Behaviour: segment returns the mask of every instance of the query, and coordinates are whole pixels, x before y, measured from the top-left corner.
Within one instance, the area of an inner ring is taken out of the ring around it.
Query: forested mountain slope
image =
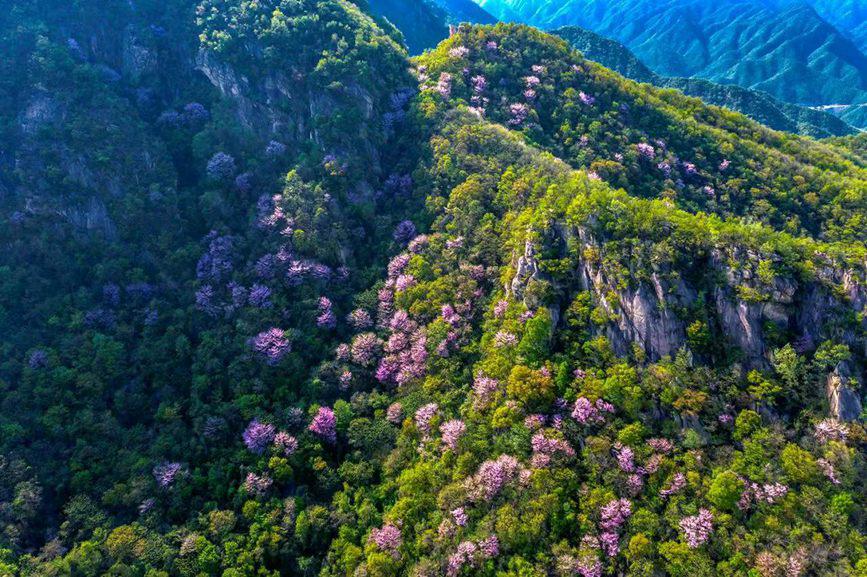
[[[628,80],[585,59],[561,40],[525,26],[466,26],[423,57],[409,59],[394,30],[368,13],[368,4],[336,0],[114,2],[16,1],[0,18],[0,131],[0,295],[0,575],[360,576],[861,575],[866,571],[864,390],[867,283],[864,216],[867,166],[860,137],[818,142],[769,130],[742,116]]]
[[[477,0],[481,6],[502,20],[522,22],[548,29],[571,25],[580,26],[623,43],[656,73],[676,77],[695,77],[764,91],[781,100],[797,104],[818,105],[863,103],[867,98],[867,56],[846,36],[817,14],[814,8],[802,2],[753,0],[666,0],[662,2],[647,0],[571,0],[564,2],[545,0]],[[844,11],[823,2],[824,14],[835,13],[845,20]]]

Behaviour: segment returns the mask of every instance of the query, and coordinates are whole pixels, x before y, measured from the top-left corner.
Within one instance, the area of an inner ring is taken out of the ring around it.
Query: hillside
[[[548,29],[572,25],[579,26],[623,43],[654,71],[665,76],[699,78],[764,91],[785,102],[812,105],[864,102],[867,97],[867,56],[843,34],[820,17],[814,9],[801,3],[742,0],[715,2],[704,0],[671,0],[661,3],[648,0],[570,0],[566,3],[544,0],[479,0],[480,5],[502,20],[522,22]]]
[[[127,576],[514,577],[862,575],[867,569],[867,436],[864,407],[867,330],[867,171],[862,134],[819,141],[770,130],[739,114],[625,78],[586,59],[563,40],[524,25],[463,26],[420,57],[409,58],[398,31],[361,0],[139,0],[26,0],[0,13],[0,198],[0,572],[1,576]]]
[[[856,132],[855,128],[828,112],[815,110],[779,101],[765,93],[741,88],[734,85],[723,85],[699,79],[661,77],[653,72],[641,62],[622,44],[602,37],[588,30],[576,27],[564,27],[551,32],[566,40],[588,58],[633,80],[676,89],[689,96],[700,98],[707,104],[725,107],[741,113],[771,128],[819,138],[852,134]]]

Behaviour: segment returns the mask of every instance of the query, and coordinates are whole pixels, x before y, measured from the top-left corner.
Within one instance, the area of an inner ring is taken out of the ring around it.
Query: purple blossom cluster
[[[383,384],[390,383],[402,386],[424,375],[428,356],[427,348],[427,337],[425,331],[418,326],[405,311],[397,311],[392,316],[388,326],[391,333],[384,347],[385,356],[381,359],[375,374],[376,379]]]
[[[430,242],[429,235],[421,234],[417,236],[409,243],[408,248],[409,251],[414,254],[421,254],[429,246]]]
[[[379,550],[396,556],[398,551],[402,544],[402,533],[400,529],[394,525],[390,524],[386,524],[379,528],[372,529],[368,540],[373,543]]]
[[[242,434],[242,438],[248,450],[256,454],[262,454],[267,447],[275,440],[276,430],[274,426],[270,424],[261,422],[257,419],[253,419]]]
[[[342,390],[348,390],[351,384],[353,376],[352,372],[348,370],[343,370],[338,379],[339,385]]]
[[[607,530],[599,535],[600,546],[604,553],[609,557],[614,557],[620,552],[620,539],[618,534]]]
[[[268,158],[272,160],[280,158],[286,154],[287,148],[285,144],[281,142],[275,140],[271,140],[268,144],[265,149],[265,153]]]
[[[285,331],[275,327],[269,329],[260,333],[251,339],[251,348],[263,357],[269,365],[276,365],[287,354],[291,351],[291,345]]]
[[[618,465],[621,471],[629,473],[635,472],[636,468],[634,458],[634,452],[629,446],[622,446],[616,450],[616,457]]]
[[[594,96],[584,93],[582,90],[579,94],[579,98],[582,103],[586,105],[590,106],[594,105],[596,100]]]
[[[296,438],[286,432],[281,431],[274,436],[274,446],[282,453],[286,456],[290,456],[297,451],[299,444]]]
[[[468,516],[465,511],[464,507],[459,507],[451,511],[452,518],[453,518],[456,525],[463,527],[467,525],[468,521]]]
[[[227,236],[220,236],[213,232],[208,235],[209,244],[208,249],[200,258],[197,264],[196,270],[197,278],[201,281],[220,282],[224,276],[231,272],[233,267],[232,263],[233,241],[231,237]]]
[[[647,444],[650,449],[656,453],[666,455],[671,453],[674,449],[674,445],[669,439],[661,438],[652,438],[647,440]]]
[[[530,110],[526,104],[522,103],[514,103],[509,105],[509,118],[507,121],[507,125],[515,127],[523,125],[529,116]]]
[[[152,472],[158,486],[162,488],[167,488],[171,486],[182,472],[183,468],[181,464],[176,462],[164,462],[155,466]]]
[[[430,403],[420,407],[415,413],[414,419],[416,426],[425,437],[429,436],[431,432],[431,423],[434,417],[437,415],[439,408],[436,403]]]
[[[496,333],[494,337],[494,346],[498,348],[504,348],[516,346],[518,343],[518,339],[516,335],[510,332],[501,330]]]
[[[389,175],[389,176],[384,183],[384,188],[387,193],[396,196],[407,196],[412,191],[413,181],[412,177],[408,174],[398,174],[394,173]]]
[[[457,446],[460,439],[466,431],[466,425],[462,420],[456,419],[448,420],[440,426],[440,430],[445,448],[452,450],[457,449]]]
[[[531,440],[531,444],[533,452],[532,465],[535,468],[543,468],[549,465],[553,457],[558,456],[562,456],[568,458],[574,457],[576,453],[572,447],[566,440],[562,439],[549,437],[540,432],[534,434]]]
[[[837,485],[841,484],[840,480],[837,476],[836,470],[833,464],[826,459],[820,458],[817,462],[822,472],[829,480],[832,484]]]
[[[826,444],[831,441],[846,442],[848,435],[848,426],[834,419],[824,419],[815,426],[814,434],[817,441],[822,444]]]
[[[408,244],[417,234],[416,226],[409,220],[405,220],[398,223],[393,232],[393,237],[395,241],[402,245]]]
[[[438,93],[445,99],[450,98],[452,89],[452,75],[446,72],[441,73],[438,81],[434,89]]]
[[[494,379],[480,374],[474,379],[473,390],[474,395],[473,402],[473,407],[477,410],[485,409],[493,399],[494,396],[500,388],[500,383]]]
[[[357,364],[364,367],[371,366],[375,361],[383,345],[374,333],[369,332],[356,335],[353,339],[350,348],[350,353],[352,361]]]
[[[679,525],[687,545],[691,548],[697,548],[708,541],[713,532],[713,515],[709,510],[702,508],[697,515],[685,517],[680,521]]]
[[[262,496],[271,488],[273,481],[268,475],[264,474],[260,475],[251,472],[245,477],[244,488],[249,495]]]
[[[497,557],[500,552],[500,547],[499,540],[496,535],[491,535],[477,542],[467,541],[461,542],[457,547],[455,553],[449,556],[447,563],[447,568],[446,573],[447,577],[456,577],[464,567],[476,568],[485,559],[491,559]]]
[[[336,418],[332,409],[327,407],[320,407],[317,413],[314,417],[308,428],[312,432],[330,444],[335,444],[337,439],[336,428]]]
[[[601,399],[597,399],[594,403],[584,397],[579,397],[575,403],[571,416],[582,425],[601,424],[605,422],[606,414],[614,414],[614,406]]]
[[[748,481],[745,481],[745,488],[738,502],[738,507],[742,510],[746,510],[750,508],[753,503],[761,503],[774,504],[788,494],[788,487],[778,482],[765,484],[759,484]]]
[[[482,463],[476,473],[467,480],[468,497],[475,501],[490,501],[499,494],[504,487],[518,477],[522,469],[516,457],[504,454],[494,460],[488,460]]]
[[[360,308],[352,311],[347,317],[347,321],[354,329],[359,330],[367,329],[373,326],[373,322],[369,313],[365,310]]]
[[[660,490],[660,496],[667,497],[679,493],[686,485],[686,476],[681,472],[677,472],[674,476],[667,487]]]
[[[643,142],[636,145],[636,147],[640,156],[648,160],[653,160],[656,155],[656,150],[650,143]]]
[[[475,543],[468,541],[463,541],[457,547],[456,551],[448,557],[446,575],[449,577],[456,577],[464,566],[475,567],[478,561],[477,556],[478,548]]]
[[[234,158],[230,155],[221,151],[214,154],[207,163],[206,172],[209,178],[216,181],[226,181],[232,178],[237,170]]]
[[[615,499],[603,506],[600,511],[600,517],[599,526],[601,530],[599,537],[599,542],[602,549],[608,557],[615,557],[620,551],[619,534],[623,526],[632,513],[632,503],[627,499]]]
[[[575,565],[575,572],[583,577],[602,577],[602,564],[598,558],[587,555],[578,560]]]
[[[632,503],[627,499],[614,499],[603,506],[600,510],[600,519],[599,526],[604,531],[612,531],[617,532],[629,518],[632,514]]]
[[[403,420],[403,407],[401,403],[395,402],[388,407],[386,411],[386,419],[391,423],[395,425],[400,425]]]
[[[264,285],[258,284],[253,284],[249,291],[248,300],[251,305],[261,309],[267,309],[273,306],[271,299],[272,292],[270,288]]]
[[[336,327],[336,316],[333,310],[333,304],[329,298],[322,296],[318,302],[318,307],[317,326],[321,328],[332,329]]]
[[[450,49],[449,54],[450,57],[456,59],[460,59],[464,58],[470,54],[470,50],[464,46],[458,46]]]

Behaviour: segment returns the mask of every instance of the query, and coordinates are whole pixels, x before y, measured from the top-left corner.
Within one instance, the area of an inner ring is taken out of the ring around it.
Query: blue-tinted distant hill
[[[411,54],[417,54],[435,46],[448,36],[448,25],[463,22],[486,24],[495,23],[496,19],[470,0],[367,0],[371,10],[377,16],[383,17],[400,30],[403,34],[406,46]]]
[[[784,101],[810,105],[867,102],[867,58],[851,38],[863,38],[863,23],[857,20],[863,2],[845,2],[836,12],[831,2],[816,2],[816,8],[794,0],[729,0],[716,2],[702,0],[477,0],[481,6],[500,19],[518,21],[549,29],[569,25],[577,25],[622,42],[653,70],[666,76],[695,77],[762,90]],[[847,24],[845,34],[830,24],[832,20]]]
[[[774,129],[817,137],[840,136],[855,133],[855,128],[846,122],[830,111],[822,111],[783,102],[764,92],[742,88],[735,85],[725,85],[701,79],[665,77],[655,73],[643,63],[627,48],[618,42],[603,37],[591,31],[578,27],[571,26],[555,30],[555,34],[563,38],[589,58],[631,79],[664,87],[677,89],[688,95],[700,98],[706,103],[731,109],[742,113]]]

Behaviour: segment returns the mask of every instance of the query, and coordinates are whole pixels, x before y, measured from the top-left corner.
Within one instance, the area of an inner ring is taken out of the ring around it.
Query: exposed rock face
[[[742,363],[748,368],[769,368],[772,348],[766,333],[771,326],[778,332],[800,335],[808,349],[828,338],[846,344],[855,352],[864,355],[866,319],[856,323],[841,321],[866,309],[867,290],[862,280],[866,271],[836,270],[831,266],[819,272],[816,280],[805,282],[781,275],[770,277],[759,274],[759,262],[774,258],[742,249],[714,249],[703,255],[696,255],[689,265],[676,269],[672,265],[647,263],[630,272],[628,279],[616,278],[601,258],[586,257],[584,248],[599,252],[600,243],[586,227],[573,230],[560,226],[555,228],[552,246],[572,244],[572,254],[579,254],[572,280],[557,282],[541,274],[538,257],[540,250],[528,241],[516,261],[514,277],[506,288],[530,308],[538,306],[528,295],[527,289],[535,280],[554,283],[554,294],[570,300],[577,291],[591,291],[596,302],[608,315],[609,322],[592,330],[607,337],[617,355],[627,355],[637,344],[651,362],[673,355],[688,345],[687,330],[689,322],[683,312],[695,308],[711,311],[712,326],[742,352]],[[860,413],[858,394],[850,387],[834,387],[834,404],[845,416]]]
[[[861,400],[859,394],[861,385],[857,377],[853,375],[852,367],[846,363],[840,363],[828,376],[826,386],[826,393],[829,404],[829,409],[831,416],[840,421],[854,421],[860,418],[862,411]]]
[[[374,100],[371,94],[357,83],[348,81],[338,95],[327,89],[308,87],[300,70],[271,70],[256,79],[240,73],[236,68],[223,62],[212,51],[200,50],[196,60],[197,67],[226,98],[233,102],[238,122],[266,142],[272,138],[286,143],[313,142],[323,151],[338,154],[351,146],[361,146],[369,159],[368,168],[373,173],[379,173],[379,153],[368,137],[372,130],[370,124],[376,122]],[[349,143],[334,142],[321,132],[317,120],[330,118],[336,110],[345,108],[349,104],[359,111],[360,122],[356,129],[358,138]]]

